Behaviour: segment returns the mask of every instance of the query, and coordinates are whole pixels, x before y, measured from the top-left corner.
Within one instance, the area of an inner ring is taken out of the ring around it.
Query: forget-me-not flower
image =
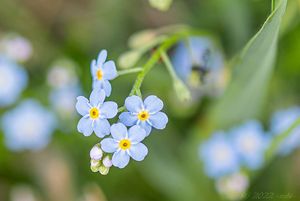
[[[105,62],[105,61],[107,57],[107,52],[106,50],[102,50],[99,54],[97,60],[93,60],[91,64],[91,72],[93,79],[93,89],[100,88],[98,89],[103,89],[105,92],[106,96],[110,96],[112,88],[110,83],[109,80],[111,80],[117,77],[117,72],[116,67],[114,61],[109,61]]]
[[[265,134],[261,124],[257,121],[253,120],[249,121],[248,121],[243,124],[239,126],[234,128],[230,131],[234,146],[237,151],[242,163],[251,169],[256,169],[262,166],[264,159],[265,152],[268,147],[269,143],[269,137]]]
[[[153,95],[147,97],[144,101],[143,103],[142,99],[138,96],[133,96],[127,97],[125,101],[125,106],[128,111],[129,112],[123,112],[119,117],[120,121],[127,126],[139,125],[143,128],[145,129],[147,135],[149,135],[153,126],[155,128],[158,129],[163,129],[165,128],[168,121],[168,118],[166,114],[162,112],[159,112],[162,110],[163,106],[163,102],[157,97]]]
[[[233,148],[232,143],[224,134],[223,132],[215,132],[211,138],[204,142],[200,145],[199,150],[200,157],[204,164],[204,169],[206,173],[209,177],[216,178],[229,174],[236,172],[239,168],[239,162],[237,153],[235,149]]]
[[[103,151],[109,153],[113,153],[112,160],[113,165],[119,168],[123,168],[129,163],[130,157],[137,161],[142,161],[145,157],[147,155],[148,151],[147,147],[141,142],[146,136],[145,130],[140,127],[136,125],[132,127],[127,130],[126,126],[122,123],[118,123],[111,126],[111,132],[112,138],[106,138],[101,141],[101,147]]]
[[[273,116],[271,120],[271,130],[272,134],[277,135],[281,134],[287,130],[296,120],[300,118],[300,107],[296,106],[283,110],[277,111]],[[279,155],[284,155],[284,156],[289,154],[294,150],[300,146],[300,126],[297,126],[289,135],[281,144],[278,150]]]
[[[2,124],[4,131],[5,138],[5,142],[8,148],[12,150],[35,150],[44,148],[49,142],[51,138],[53,132],[55,128],[56,122],[53,114],[43,107],[41,104],[34,100],[26,100],[12,110],[5,113],[2,120]]]
[[[90,96],[90,100],[82,96],[77,97],[76,108],[79,114],[83,116],[78,123],[77,129],[86,136],[90,136],[92,134],[93,130],[97,136],[101,138],[110,133],[110,124],[108,120],[115,117],[118,111],[118,107],[116,103],[111,101],[104,102],[105,98],[105,94],[104,90],[94,89]]]
[[[18,99],[20,95],[27,85],[28,76],[25,70],[20,66],[9,59],[5,57],[0,55],[0,107],[8,106],[9,105],[13,103]]]

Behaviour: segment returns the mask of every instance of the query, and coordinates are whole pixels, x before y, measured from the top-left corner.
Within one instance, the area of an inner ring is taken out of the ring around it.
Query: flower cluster
[[[118,76],[114,61],[106,61],[107,55],[107,50],[102,50],[99,54],[97,60],[93,60],[91,64],[91,73],[93,80],[93,89],[88,99],[82,96],[77,97],[76,110],[82,116],[77,125],[77,130],[85,136],[90,136],[93,132],[98,137],[103,139],[93,147],[90,153],[91,161],[91,168],[93,172],[99,172],[104,175],[108,173],[111,166],[122,168],[128,165],[130,158],[137,161],[142,161],[148,153],[148,148],[141,142],[151,133],[152,128],[159,129],[164,129],[168,121],[167,115],[161,111],[163,108],[163,102],[157,97],[153,95],[148,96],[144,101],[139,96],[133,95],[126,98],[124,106],[126,110],[119,115],[117,123],[111,124],[109,121],[115,118],[119,112],[117,103],[104,100],[111,95],[112,88],[109,82]],[[103,138],[110,135],[112,137]]]

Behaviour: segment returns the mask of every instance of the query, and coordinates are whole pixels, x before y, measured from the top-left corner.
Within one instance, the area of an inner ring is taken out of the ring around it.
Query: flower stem
[[[164,63],[167,69],[173,80],[173,81],[178,79],[178,77],[174,70],[172,63],[171,63],[169,58],[165,51],[161,51],[161,56]]]
[[[129,74],[133,73],[137,73],[142,71],[142,68],[141,67],[137,67],[135,68],[134,68],[123,70],[118,71],[118,76]]]
[[[275,0],[271,0],[271,11],[272,13],[275,9]]]

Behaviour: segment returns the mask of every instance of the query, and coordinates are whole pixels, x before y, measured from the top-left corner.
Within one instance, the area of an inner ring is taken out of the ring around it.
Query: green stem
[[[167,69],[173,80],[173,81],[178,79],[178,77],[174,70],[173,66],[170,60],[169,59],[168,54],[167,56],[166,52],[162,51],[161,54],[162,59]]]
[[[123,70],[118,71],[118,76],[129,74],[133,73],[137,73],[142,71],[142,68],[140,67],[136,67],[138,68],[134,68]]]
[[[275,0],[271,0],[271,11],[272,13],[275,9]]]

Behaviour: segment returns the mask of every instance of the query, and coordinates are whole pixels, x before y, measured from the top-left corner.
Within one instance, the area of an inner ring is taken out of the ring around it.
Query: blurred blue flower
[[[204,164],[204,169],[206,173],[209,177],[216,178],[230,174],[236,172],[239,168],[239,162],[237,153],[233,146],[232,142],[227,138],[226,139],[225,133],[221,132],[215,132],[211,138],[204,142],[200,145],[199,150],[200,157]]]
[[[97,60],[93,60],[91,64],[91,72],[93,79],[93,89],[100,88],[98,89],[103,89],[105,92],[106,96],[110,96],[112,88],[110,83],[109,80],[111,80],[117,77],[117,72],[115,64],[113,61],[109,61],[105,62],[105,61],[107,57],[107,52],[106,50],[102,50],[99,54]]]
[[[146,136],[145,130],[140,127],[136,125],[132,127],[127,131],[127,129],[125,125],[121,123],[111,125],[111,134],[113,138],[106,138],[101,141],[101,147],[103,151],[109,153],[113,153],[112,160],[113,165],[119,168],[123,168],[129,163],[130,157],[137,161],[143,161],[146,155],[147,155],[148,151],[147,147],[141,142]]]
[[[22,67],[10,60],[0,55],[0,107],[8,106],[9,105],[15,102],[18,98],[27,85],[28,76],[26,72]]]
[[[220,50],[216,47],[211,39],[207,37],[191,37],[184,41],[180,42],[174,52],[172,59],[172,63],[176,72],[181,79],[189,86],[192,91],[192,95],[196,98],[204,94],[219,94],[219,91],[223,91],[224,86],[226,81],[226,76],[224,69],[224,64],[223,57]]]
[[[49,142],[51,138],[53,132],[55,128],[56,122],[53,114],[46,109],[38,102],[30,99],[24,101],[14,109],[5,113],[2,120],[2,124],[4,131],[5,138],[5,142],[8,148],[12,150],[35,150],[44,148]]]
[[[93,130],[97,136],[101,138],[110,133],[110,124],[107,119],[110,119],[115,117],[118,111],[118,107],[116,103],[111,101],[104,102],[105,98],[105,94],[104,90],[94,89],[90,96],[90,100],[82,96],[77,97],[77,101],[76,106],[77,112],[83,116],[79,121],[77,127],[78,131],[82,133],[86,136],[90,136],[92,134]]]
[[[299,118],[300,118],[300,107],[295,106],[290,108],[276,112],[273,116],[271,120],[271,132],[276,135],[282,134],[284,132]],[[300,146],[300,126],[297,126],[289,135],[282,143],[279,148],[278,152],[279,154],[284,156],[290,154],[292,151]]]
[[[242,163],[251,169],[257,169],[261,167],[264,161],[265,152],[268,147],[270,140],[270,138],[265,134],[261,124],[258,121],[252,120],[246,122],[239,126],[234,128],[230,131],[234,146],[237,151]]]
[[[139,125],[140,126],[144,129],[145,129],[147,135],[149,135],[153,126],[154,128],[159,129],[163,129],[165,128],[168,121],[168,118],[166,114],[160,111],[163,107],[163,102],[157,96],[151,95],[146,98],[143,103],[141,98],[137,96],[131,96],[126,98],[125,102],[125,106],[128,111],[129,112],[123,112],[119,117],[120,121],[127,126]]]

